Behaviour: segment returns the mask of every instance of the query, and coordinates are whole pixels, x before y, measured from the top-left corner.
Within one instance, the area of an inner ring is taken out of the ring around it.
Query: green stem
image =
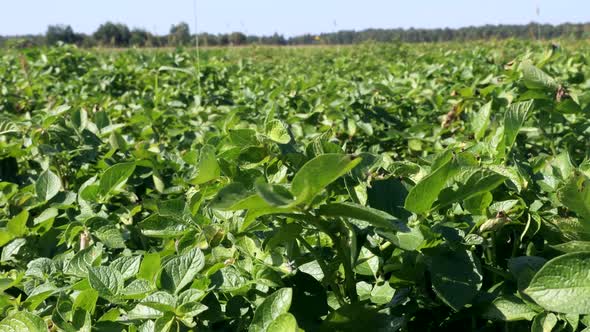
[[[338,256],[342,262],[345,274],[345,287],[347,295],[349,298],[351,303],[355,303],[359,301],[356,291],[356,283],[350,255],[346,254],[350,251],[346,240],[348,236],[347,228],[341,221],[339,222],[340,230],[331,230],[326,223],[318,217],[306,211],[304,214],[284,214],[287,216],[304,221],[328,235],[334,244]],[[345,237],[339,236],[339,233],[347,235]]]
[[[353,304],[359,301],[357,292],[356,291],[356,284],[355,275],[352,264],[352,258],[350,254],[350,247],[347,241],[348,235],[348,231],[344,223],[340,222],[341,226],[341,230],[342,234],[347,234],[347,237],[342,236],[332,241],[337,244],[336,248],[343,265],[345,274],[345,286],[350,300]]]
[[[337,284],[334,282],[333,277],[326,263],[325,262],[311,245],[300,235],[296,237],[301,243],[314,257],[320,266],[324,275],[325,280],[328,280],[328,284],[332,289],[340,305],[344,305],[345,303],[344,299]]]

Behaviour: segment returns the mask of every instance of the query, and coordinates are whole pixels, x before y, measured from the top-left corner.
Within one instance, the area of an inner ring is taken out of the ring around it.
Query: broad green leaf
[[[544,313],[546,312],[538,314],[533,321],[531,328],[531,332],[551,332],[558,322],[558,319],[556,315],[552,313]]]
[[[5,332],[46,332],[48,328],[43,319],[33,314],[28,312],[22,311],[14,314],[3,319],[0,323],[0,331]]]
[[[285,188],[279,185],[275,185],[264,182],[264,180],[260,179],[255,183],[256,193],[261,197],[269,204],[273,206],[287,206],[293,202],[293,198],[290,192]]]
[[[94,265],[100,259],[102,252],[102,245],[94,245],[78,252],[67,264],[65,269],[65,273],[74,275],[80,277],[86,277],[89,267]]]
[[[487,192],[490,192],[504,182],[506,178],[502,175],[490,170],[485,169],[481,169],[474,172],[467,180],[464,184],[460,184],[457,190],[450,189],[441,191],[441,192],[436,203],[437,208],[443,207],[453,203],[462,201]]]
[[[297,204],[305,203],[311,200],[327,186],[345,174],[357,165],[362,160],[359,158],[354,159],[349,155],[331,153],[329,154],[320,155],[309,161],[301,167],[293,179],[291,186],[291,191],[295,197]]]
[[[252,209],[266,207],[270,206],[264,199],[255,193],[246,189],[243,183],[235,182],[229,184],[218,191],[215,197],[210,201],[209,206],[215,209],[231,211],[235,210]]]
[[[141,256],[122,256],[113,261],[110,265],[110,267],[120,272],[124,280],[126,280],[136,275],[139,271],[141,259]]]
[[[116,249],[121,249],[126,248],[125,241],[121,232],[115,225],[107,225],[96,230],[91,233],[97,237],[100,242],[104,244],[107,248]]]
[[[135,279],[124,288],[120,291],[121,296],[128,299],[141,299],[148,295],[148,294],[154,290],[151,282],[147,280],[143,279]]]
[[[76,297],[73,303],[73,312],[78,308],[82,309],[90,313],[94,313],[95,308],[98,297],[98,292],[93,289],[87,289],[80,292]]]
[[[341,331],[398,331],[402,326],[404,320],[392,315],[381,312],[374,308],[361,303],[346,304],[329,314],[322,323],[319,330],[320,332]]]
[[[346,217],[365,221],[376,227],[385,229],[386,230],[397,230],[407,228],[407,226],[403,225],[400,221],[387,213],[382,211],[350,202],[345,202],[343,203],[333,203],[320,206],[318,211],[320,215],[331,217]]]
[[[148,296],[141,301],[141,304],[155,309],[164,312],[174,312],[176,307],[176,296],[167,292],[163,291],[158,291]]]
[[[204,266],[205,262],[204,256],[200,249],[195,248],[182,255],[172,258],[163,265],[160,278],[160,281],[162,288],[176,294],[180,292],[185,286],[192,282],[198,272],[200,272]]]
[[[581,173],[575,173],[575,174],[565,181],[565,182],[558,190],[557,195],[561,203],[569,209],[573,211],[581,217],[585,222],[590,222],[590,179]]]
[[[532,320],[535,316],[538,313],[534,310],[522,300],[514,296],[505,296],[494,299],[492,303],[486,306],[482,314],[486,319],[504,321]]]
[[[268,331],[268,327],[281,315],[287,313],[291,305],[292,297],[293,292],[291,288],[282,288],[269,295],[256,309],[252,321],[249,328],[249,332],[264,332]]]
[[[590,278],[588,274],[590,270],[590,252],[580,252],[563,255],[555,258],[549,261],[536,273],[525,292],[529,296],[538,304],[549,311],[573,314],[590,314]]]
[[[24,303],[25,307],[29,310],[34,310],[38,308],[43,302],[53,295],[63,290],[58,288],[52,283],[48,282],[40,285],[31,291],[30,292],[25,302]]]
[[[554,79],[543,71],[535,66],[529,61],[523,61],[519,67],[523,74],[523,82],[526,87],[530,89],[542,89],[554,91],[558,88],[558,84],[555,79]]]
[[[134,319],[156,319],[162,316],[162,312],[156,309],[147,306],[140,303],[141,304],[138,304],[132,309],[127,313],[128,318],[133,320]]]
[[[168,217],[161,216],[157,214],[153,214],[145,219],[139,224],[142,234],[148,237],[163,238],[176,238],[181,236],[189,232],[188,226],[180,219],[168,216]]]
[[[2,248],[2,252],[0,258],[0,262],[5,262],[11,259],[18,254],[20,250],[26,243],[26,239],[22,238],[17,238],[19,239],[15,239],[6,245]]]
[[[424,236],[420,230],[420,228],[416,226],[412,227],[405,226],[405,228],[401,228],[396,232],[387,231],[383,230],[376,230],[376,233],[388,240],[395,245],[404,250],[412,251],[417,249],[421,246],[424,241]]]
[[[29,217],[29,212],[26,210],[24,210],[9,220],[6,226],[7,230],[11,233],[16,237],[20,237],[26,234],[28,230],[26,225]]]
[[[385,284],[379,285],[375,285],[375,286],[371,292],[371,298],[370,296],[371,302],[372,302],[376,304],[385,304],[389,303],[392,299],[395,293],[395,290],[390,286],[388,282],[383,283]]]
[[[196,185],[205,183],[215,179],[220,176],[221,172],[216,156],[214,147],[210,145],[205,145],[200,151],[197,171],[197,175],[189,182]]]
[[[155,281],[156,276],[160,270],[160,263],[161,261],[159,253],[150,253],[148,254],[144,254],[142,261],[140,265],[139,272],[137,273],[137,277],[147,280],[151,282]]]
[[[271,140],[278,143],[283,144],[288,144],[291,139],[288,131],[282,121],[276,119],[269,121],[266,125],[266,136]]]
[[[490,101],[482,106],[478,113],[475,114],[472,123],[475,139],[479,141],[484,137],[485,133],[488,128],[490,123],[490,119],[492,108],[492,102]]]
[[[583,252],[590,252],[590,241],[577,241],[573,240],[575,241],[571,241],[564,243],[554,245],[550,246],[554,249],[564,253]]]
[[[133,173],[135,169],[136,165],[134,162],[128,162],[126,163],[122,163],[116,164],[106,169],[100,178],[100,182],[98,194],[104,197],[108,195],[119,189],[126,183],[128,179]]]
[[[458,311],[466,305],[470,303],[477,294],[482,285],[483,276],[475,256],[471,251],[455,250],[444,250],[431,257],[430,268],[433,289],[440,299],[453,309]]]
[[[458,173],[460,169],[453,157],[451,153],[445,153],[444,157],[444,161],[439,161],[442,165],[433,171],[414,186],[409,192],[405,202],[404,208],[415,213],[423,213],[429,211],[436,200],[440,192],[443,188],[448,180]]]
[[[196,316],[208,309],[209,308],[205,305],[201,303],[197,302],[189,302],[179,305],[176,311],[177,314],[183,316],[195,317]]]
[[[38,198],[42,201],[47,201],[57,195],[61,188],[61,180],[56,174],[49,170],[46,170],[41,174],[35,183],[35,190]]]
[[[266,330],[268,332],[297,332],[298,330],[297,322],[295,318],[292,314],[288,313],[284,313],[279,316],[275,319],[271,323]]]
[[[96,267],[88,267],[88,279],[91,287],[97,291],[99,295],[108,298],[118,295],[123,287],[124,280],[120,272],[110,267],[104,266],[100,266]]]
[[[163,316],[157,319],[156,319],[155,323],[154,330],[160,332],[167,332],[173,330],[173,327],[177,325],[178,324],[175,319],[175,317],[172,313],[168,313]],[[177,326],[175,330],[179,330]]]
[[[546,263],[546,259],[541,257],[533,256],[520,256],[508,259],[508,268],[514,277],[516,279],[519,291],[522,291],[527,288],[530,282],[539,269]]]
[[[521,128],[527,117],[528,113],[532,110],[534,100],[528,101],[515,103],[509,106],[505,114],[504,121],[504,145],[502,148],[501,155],[502,157],[505,149],[511,149]]]
[[[28,262],[27,267],[27,271],[26,269],[25,275],[30,276],[34,276],[40,279],[45,279],[46,275],[50,275],[56,271],[56,267],[54,262],[50,258],[41,257]]]

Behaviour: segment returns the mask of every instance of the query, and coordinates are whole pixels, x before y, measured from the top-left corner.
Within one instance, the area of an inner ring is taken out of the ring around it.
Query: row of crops
[[[590,324],[590,88],[587,46],[581,43],[562,46],[511,41],[498,43],[407,45],[371,45],[325,48],[239,48],[201,51],[200,62],[193,50],[139,51],[79,50],[69,46],[0,52],[0,331],[465,331],[588,331]]]

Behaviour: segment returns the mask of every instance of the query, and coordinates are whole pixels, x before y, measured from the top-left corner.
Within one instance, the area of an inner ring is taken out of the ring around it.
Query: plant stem
[[[300,243],[312,254],[320,266],[324,275],[324,277],[327,281],[329,285],[332,289],[340,305],[344,305],[345,303],[344,299],[337,284],[334,282],[332,274],[329,269],[326,263],[311,245],[300,235],[296,237]]]

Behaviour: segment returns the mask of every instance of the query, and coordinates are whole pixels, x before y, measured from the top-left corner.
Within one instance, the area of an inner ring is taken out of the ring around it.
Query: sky
[[[34,34],[44,33],[50,24],[70,24],[75,32],[93,33],[101,23],[108,21],[126,23],[130,28],[137,27],[159,34],[167,34],[172,24],[184,21],[190,24],[191,32],[195,33],[195,1],[198,32],[223,33],[236,31],[258,35],[268,35],[276,32],[288,36],[345,30],[360,30],[368,28],[453,28],[476,25],[493,24],[525,24],[532,21],[556,24],[567,22],[590,22],[590,0],[421,0],[294,0],[288,1],[278,0],[96,0],[4,0],[0,8],[0,35]],[[536,11],[538,6],[540,10],[538,17]]]

